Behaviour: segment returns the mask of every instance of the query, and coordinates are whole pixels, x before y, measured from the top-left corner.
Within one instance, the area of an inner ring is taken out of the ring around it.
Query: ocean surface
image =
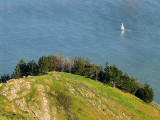
[[[137,78],[144,83],[149,83],[154,90],[155,96],[153,101],[160,103],[160,51],[160,1],[158,0],[81,0],[0,0],[0,75],[7,73],[11,74],[20,59],[22,58],[27,62],[33,59],[37,61],[39,57],[48,55],[61,53],[65,56],[70,56],[71,54],[75,57],[76,56],[89,57],[92,62],[99,65],[100,64],[105,65],[106,60],[111,65],[116,64],[121,69],[128,74]],[[120,28],[123,21],[126,31],[121,34]]]

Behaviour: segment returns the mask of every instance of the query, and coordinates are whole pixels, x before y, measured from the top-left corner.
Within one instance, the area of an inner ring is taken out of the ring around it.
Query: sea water
[[[89,57],[92,62],[99,65],[100,64],[105,65],[106,60],[111,65],[116,64],[121,69],[128,74],[137,78],[144,83],[149,83],[154,90],[155,95],[154,100],[160,104],[160,96],[159,98],[160,90],[160,45],[160,1],[158,0],[81,0],[1,0],[0,3],[0,75],[7,73],[11,74],[15,68],[16,65],[22,57],[27,62],[33,59],[37,61],[39,57],[48,55],[61,53],[65,56],[70,56],[71,54],[74,56]],[[126,31],[123,33],[119,30],[123,21]]]

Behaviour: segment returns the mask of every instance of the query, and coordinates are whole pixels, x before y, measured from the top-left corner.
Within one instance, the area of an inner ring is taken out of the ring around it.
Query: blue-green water
[[[138,78],[144,83],[147,81],[155,91],[155,101],[160,103],[160,96],[159,98],[160,90],[160,61],[160,11],[160,0],[82,0],[1,0],[0,5],[0,74],[7,73],[11,73],[18,62],[22,58],[27,62],[33,59],[37,60],[40,56],[61,53],[66,56],[70,56],[71,53],[74,56],[88,56],[95,64],[102,64],[104,65],[107,60],[110,64],[115,64],[125,72]],[[127,30],[123,35],[120,30],[119,30],[122,22],[123,22]]]

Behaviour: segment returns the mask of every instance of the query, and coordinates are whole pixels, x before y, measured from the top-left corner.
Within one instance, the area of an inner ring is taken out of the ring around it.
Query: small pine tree
[[[150,88],[150,86],[146,83],[144,86],[144,92],[145,96],[144,97],[144,101],[147,103],[149,103],[153,101],[154,93],[152,88]]]
[[[38,69],[39,73],[44,73],[49,71],[49,67],[50,63],[48,57],[41,56],[43,57],[39,58],[38,63]]]
[[[106,65],[104,71],[104,81],[103,82],[110,85],[111,84],[110,75],[110,68],[108,64],[108,62],[106,62]]]
[[[126,72],[122,77],[122,90],[126,92],[131,92],[131,85],[130,78]]]
[[[131,80],[131,84],[130,82],[131,86],[131,90],[130,93],[135,94],[139,87],[139,85],[136,78],[135,80],[132,75]]]
[[[109,67],[107,62],[106,64],[105,72],[106,74],[106,83],[107,83],[113,87],[119,87],[120,86],[122,74],[123,74],[121,70],[120,70],[114,65]]]
[[[152,88],[150,88],[150,86],[146,83],[144,86],[144,87],[138,89],[135,95],[144,101],[144,102],[149,103],[153,101],[154,93]]]
[[[85,62],[84,72],[84,76],[90,78],[94,80],[98,80],[98,66],[97,66],[89,61],[88,57],[87,60]]]
[[[102,82],[104,82],[105,78],[105,74],[103,68],[103,66],[101,64],[98,69],[99,69],[98,72],[98,80]]]
[[[32,75],[32,76],[37,74],[38,70],[37,69],[37,65],[33,59],[32,61],[30,61],[27,65],[27,75]]]
[[[15,70],[13,73],[12,77],[16,79],[21,77],[21,73],[20,66],[18,63]]]
[[[8,75],[5,74],[3,75],[1,75],[1,76],[0,82],[6,83],[10,78],[11,77],[7,74]]]
[[[25,62],[22,58],[19,62],[21,74],[21,78],[22,76],[26,76],[27,73],[26,64]]]
[[[80,56],[79,58],[75,58],[74,63],[74,68],[72,69],[72,73],[79,75],[83,75],[84,77],[85,65],[85,61],[83,57],[83,60]]]
[[[49,67],[49,71],[54,71],[55,70],[54,61],[54,57],[55,56],[51,55],[49,57],[48,55]]]

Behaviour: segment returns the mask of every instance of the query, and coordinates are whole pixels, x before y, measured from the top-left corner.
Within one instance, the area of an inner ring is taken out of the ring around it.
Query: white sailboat
[[[121,27],[121,31],[125,31],[125,29],[123,23],[122,23]]]

